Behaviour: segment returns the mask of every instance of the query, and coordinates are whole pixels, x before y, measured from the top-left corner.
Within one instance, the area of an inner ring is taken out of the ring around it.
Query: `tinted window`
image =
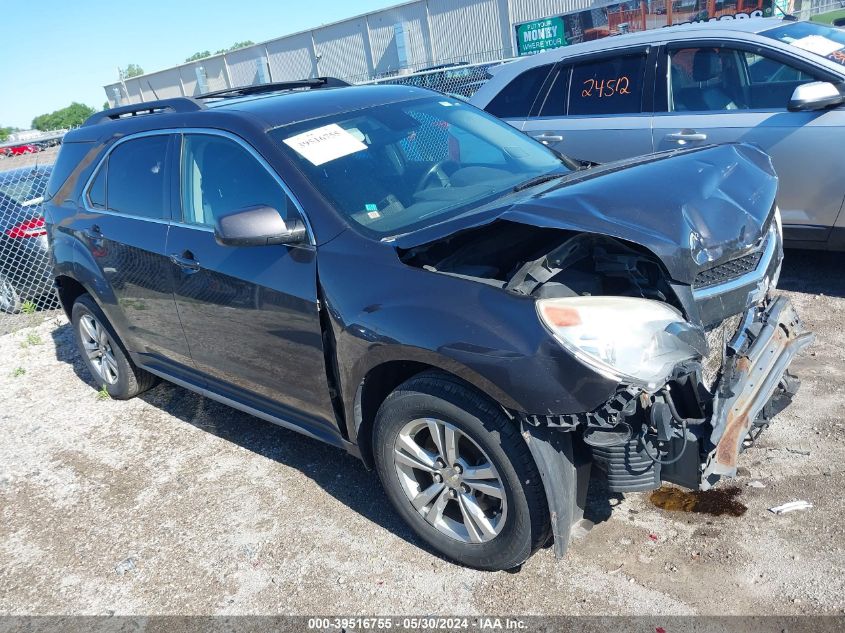
[[[546,97],[538,113],[539,117],[560,116],[565,116],[567,108],[567,100],[569,89],[569,82],[571,75],[571,67],[565,67],[559,69],[556,73]]]
[[[139,138],[125,142],[115,148],[109,155],[107,177],[107,202],[109,210],[137,216],[162,219],[168,217],[165,162],[169,137],[163,135]]]
[[[618,57],[576,65],[573,69],[569,94],[568,115],[594,115],[640,113],[642,100],[645,64],[645,55]]]
[[[530,69],[517,76],[488,104],[485,110],[493,115],[504,118],[511,117],[527,118],[534,102],[542,86],[552,67],[552,63]]]
[[[100,168],[88,192],[88,198],[92,207],[97,208],[106,208],[106,188],[105,186],[108,163],[107,159]]]
[[[183,221],[190,224],[213,225],[216,218],[249,207],[263,205],[275,208],[283,217],[287,217],[288,201],[283,189],[268,171],[243,147],[231,140],[216,136],[196,134],[184,136],[181,173],[181,188]]]
[[[725,111],[755,109],[786,109],[791,94],[798,85],[817,79],[800,69],[761,54],[721,47],[700,47],[675,50],[670,53],[669,102],[671,111]]]

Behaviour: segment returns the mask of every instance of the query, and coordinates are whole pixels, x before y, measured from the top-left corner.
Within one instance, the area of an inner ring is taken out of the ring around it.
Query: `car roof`
[[[304,90],[283,90],[253,95],[213,98],[208,100],[181,98],[159,102],[148,102],[151,107],[157,104],[184,105],[172,111],[163,111],[108,120],[108,111],[101,113],[103,117],[66,134],[64,142],[73,142],[102,140],[117,134],[129,134],[149,130],[189,127],[209,127],[226,128],[227,124],[242,123],[265,130],[332,114],[338,114],[377,105],[400,102],[439,94],[427,89],[402,85],[360,85],[340,87],[327,87]],[[145,104],[132,104],[137,112],[143,112]]]

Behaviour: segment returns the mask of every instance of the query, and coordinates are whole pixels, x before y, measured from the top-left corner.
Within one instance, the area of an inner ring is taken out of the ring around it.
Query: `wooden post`
[[[711,18],[711,19],[715,17],[715,0],[707,0],[707,7],[708,17]]]
[[[667,25],[671,26],[673,23],[673,4],[674,0],[666,0],[666,13]]]

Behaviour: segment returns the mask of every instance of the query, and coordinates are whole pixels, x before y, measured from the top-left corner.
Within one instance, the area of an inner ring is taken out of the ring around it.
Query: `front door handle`
[[[537,134],[532,134],[533,138],[545,144],[559,142],[563,142],[563,136],[558,134],[554,134],[546,132],[544,132]]]
[[[185,272],[195,272],[200,269],[200,265],[191,252],[186,250],[181,254],[171,254],[170,257],[171,261],[178,266]]]
[[[678,132],[667,134],[665,138],[678,142],[682,144],[687,142],[706,141],[707,139],[707,134],[688,129],[685,129]]]

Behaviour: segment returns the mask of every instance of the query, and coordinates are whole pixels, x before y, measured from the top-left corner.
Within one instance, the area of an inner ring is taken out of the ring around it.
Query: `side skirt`
[[[196,384],[187,379],[180,378],[157,367],[139,364],[141,368],[154,374],[167,381],[215,401],[263,420],[342,449],[360,458],[360,454],[357,446],[348,442],[338,435],[326,432],[325,428],[317,425],[308,424],[305,420],[298,422],[250,403],[237,400],[213,390]]]

